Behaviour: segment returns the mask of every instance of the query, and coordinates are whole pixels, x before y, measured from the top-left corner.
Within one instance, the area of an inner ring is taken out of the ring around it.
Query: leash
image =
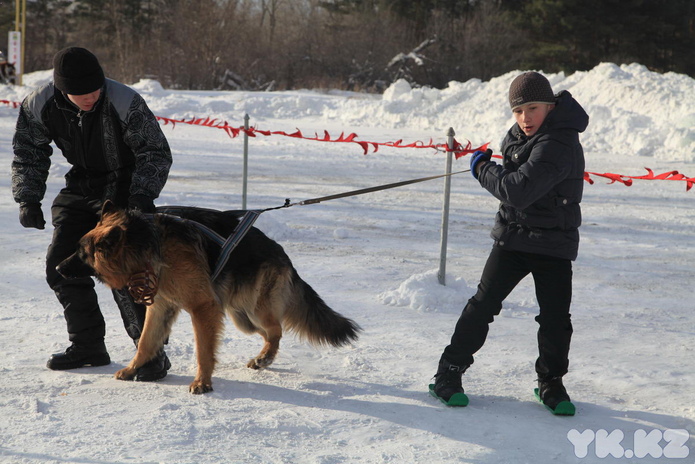
[[[469,169],[438,175],[414,179],[387,184],[361,189],[305,200],[299,202],[291,203],[290,199],[286,199],[284,205],[276,207],[267,208],[259,211],[263,212],[296,206],[315,204],[336,199],[354,196],[408,185],[450,176],[471,171]]]

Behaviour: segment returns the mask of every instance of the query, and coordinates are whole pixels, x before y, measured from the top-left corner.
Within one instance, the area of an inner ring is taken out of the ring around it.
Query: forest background
[[[695,76],[695,2],[688,0],[28,0],[25,45],[25,73],[52,68],[52,57],[57,50],[70,45],[86,46],[98,56],[109,77],[130,84],[147,77],[158,80],[165,88],[198,90],[229,89],[251,90],[334,89],[379,92],[396,80],[403,77],[413,85],[443,88],[451,81],[486,80],[516,69],[533,69],[551,73],[589,70],[601,62],[624,64],[638,62],[657,72],[674,72]],[[7,52],[7,32],[15,28],[15,1],[0,0],[0,50]]]

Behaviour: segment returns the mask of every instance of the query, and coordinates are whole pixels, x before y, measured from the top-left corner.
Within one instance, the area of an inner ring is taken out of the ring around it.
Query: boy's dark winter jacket
[[[98,102],[92,110],[83,113],[50,83],[36,90],[22,102],[13,143],[15,156],[12,165],[12,192],[17,203],[38,203],[44,198],[52,151],[51,142],[55,143],[72,167],[66,175],[66,186],[69,191],[85,197],[104,200],[110,199],[125,206],[131,196],[138,195],[153,200],[158,197],[167,179],[172,160],[169,146],[155,117],[139,94],[123,84],[107,79]]]
[[[582,222],[580,205],[583,191],[585,161],[582,147],[579,141],[579,134],[587,128],[589,117],[568,91],[563,91],[556,98],[556,106],[548,115],[536,134],[528,138],[516,123],[509,130],[502,143],[503,164],[487,163],[482,166],[479,175],[480,184],[501,201],[495,224],[491,233],[496,245],[509,250],[542,254],[560,258],[573,260],[577,258],[579,239],[578,228]]]

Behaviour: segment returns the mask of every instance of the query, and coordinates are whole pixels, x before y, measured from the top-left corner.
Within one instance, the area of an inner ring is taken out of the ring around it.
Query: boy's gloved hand
[[[20,203],[19,217],[20,223],[24,228],[35,228],[41,230],[45,228],[45,222],[40,203]]]
[[[486,162],[490,162],[492,154],[492,149],[488,149],[484,152],[480,150],[474,152],[471,156],[470,163],[470,167],[471,173],[475,179],[478,179],[478,169]]]
[[[140,211],[143,213],[155,213],[155,207],[152,199],[144,195],[136,195],[138,194],[130,196],[128,203],[128,207],[131,209],[135,209]]]

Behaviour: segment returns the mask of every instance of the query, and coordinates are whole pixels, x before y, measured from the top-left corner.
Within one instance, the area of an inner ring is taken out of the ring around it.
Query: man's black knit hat
[[[532,103],[544,103],[551,104],[555,103],[555,98],[549,81],[542,75],[536,72],[525,72],[516,77],[512,82],[509,91],[509,102],[512,109],[525,104]]]
[[[54,86],[66,94],[75,95],[84,95],[100,89],[105,84],[105,76],[96,56],[86,49],[78,47],[68,47],[56,53],[54,57]]]

